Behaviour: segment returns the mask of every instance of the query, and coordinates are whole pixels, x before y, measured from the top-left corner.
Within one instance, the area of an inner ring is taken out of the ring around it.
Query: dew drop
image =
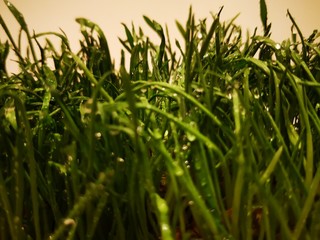
[[[182,147],[183,152],[184,151],[188,150],[188,145],[186,144],[185,143]]]
[[[123,158],[119,157],[117,158],[117,162],[122,163],[126,162],[125,161]]]
[[[170,229],[168,225],[169,224],[163,224],[161,225],[162,231],[169,231]]]
[[[74,225],[75,223],[74,219],[68,218],[66,219],[65,219],[63,223],[65,224],[63,225]]]
[[[192,142],[196,140],[196,136],[188,132],[186,134],[189,141]]]
[[[204,88],[198,88],[194,90],[198,93],[203,93],[204,92]]]
[[[202,181],[201,184],[202,187],[204,187],[208,184],[207,183],[206,181]]]
[[[164,136],[165,138],[168,137],[169,131],[167,129],[164,133]]]
[[[257,88],[256,87],[253,91],[253,95],[255,99],[259,99],[260,97],[260,96],[259,92]]]
[[[96,131],[95,136],[98,140],[101,139],[102,134],[100,133],[102,132],[97,132]]]
[[[143,130],[143,127],[142,126],[138,126],[136,130],[139,135],[142,134]]]
[[[70,163],[73,159],[74,158],[70,155],[69,156],[68,154],[67,159]]]

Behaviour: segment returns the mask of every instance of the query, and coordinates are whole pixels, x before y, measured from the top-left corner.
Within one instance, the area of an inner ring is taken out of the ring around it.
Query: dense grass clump
[[[139,29],[124,27],[126,38],[120,40],[123,46],[120,68],[115,70],[104,33],[95,23],[83,18],[76,19],[81,28],[80,52],[72,53],[66,34],[52,32],[31,34],[21,13],[6,0],[6,4],[21,26],[19,39],[15,41],[1,16],[0,23],[9,40],[0,44],[0,239],[208,239],[318,239],[320,235],[319,215],[320,211],[319,189],[320,173],[319,162],[320,110],[320,51],[317,31],[305,39],[290,13],[288,15],[297,34],[292,33],[292,38],[279,43],[272,41],[265,3],[261,0],[261,15],[264,31],[260,36],[255,30],[253,35],[244,37],[234,20],[222,23],[219,19],[220,13],[197,23],[191,8],[186,26],[176,22],[185,44],[176,43],[180,53],[173,51],[167,31],[160,24],[145,16],[145,22],[158,34],[160,44],[155,44]],[[20,72],[11,75],[6,72],[9,50],[17,55]],[[26,36],[28,43],[27,51],[21,48],[21,36]],[[61,39],[59,49],[50,41],[49,36]]]

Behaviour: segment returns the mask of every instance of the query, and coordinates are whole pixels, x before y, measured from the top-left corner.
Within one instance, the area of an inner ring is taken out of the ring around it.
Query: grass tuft
[[[196,21],[191,7],[186,25],[175,22],[184,42],[175,41],[179,54],[173,50],[167,28],[147,16],[142,17],[160,39],[155,43],[138,28],[122,24],[126,38],[119,40],[123,46],[119,70],[113,65],[106,37],[98,25],[85,18],[76,19],[82,35],[79,52],[72,52],[66,33],[47,32],[31,34],[22,14],[8,1],[4,0],[27,39],[27,49],[21,49],[21,37],[15,40],[2,17],[0,23],[9,40],[0,44],[0,239],[185,239],[316,239],[320,237],[318,218],[319,212],[320,150],[316,147],[320,140],[319,98],[320,94],[320,62],[319,35],[316,30],[306,39],[288,10],[288,16],[293,25],[291,38],[278,43],[271,39],[271,25],[268,21],[266,1],[260,1],[260,14],[264,33],[243,36],[240,27],[235,24],[236,17],[226,22],[221,22],[219,17],[223,9],[209,19]],[[14,74],[8,74],[6,67],[9,51],[15,52],[20,70]],[[53,36],[61,41],[57,47],[50,41]]]

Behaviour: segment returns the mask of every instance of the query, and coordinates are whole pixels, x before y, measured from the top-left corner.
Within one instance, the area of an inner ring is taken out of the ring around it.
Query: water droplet
[[[117,162],[122,163],[126,162],[125,161],[123,158],[119,157],[117,158]]]
[[[188,165],[189,163],[188,159],[187,161],[186,159],[185,164]]]
[[[194,200],[193,202],[192,200],[188,202],[189,207],[190,206],[194,204]]]
[[[253,91],[253,95],[255,99],[259,99],[260,97],[259,91],[256,87]]]
[[[187,131],[186,133],[187,139],[191,142],[195,141],[196,140],[196,136],[191,133]],[[193,121],[192,120],[189,124],[192,128],[193,129],[197,129],[197,123]]]
[[[207,183],[206,181],[201,181],[201,186],[204,187],[208,184]]]
[[[68,154],[67,159],[70,163],[73,159],[74,158],[70,155],[69,156]]]
[[[204,92],[204,88],[198,88],[194,90],[198,93],[203,93]]]
[[[95,136],[98,140],[101,139],[102,134],[100,133],[102,132],[97,132],[96,131]]]
[[[140,91],[143,93],[146,93],[147,91],[147,89],[146,88],[142,88]]]
[[[138,126],[136,130],[139,135],[142,134],[143,130],[143,127],[142,126]]]
[[[162,231],[169,231],[170,229],[170,227],[168,226],[169,225],[164,223],[161,225]]]
[[[281,46],[278,42],[275,46],[275,47],[277,50],[281,49]]]
[[[167,138],[169,133],[167,129],[164,133],[164,138]]]
[[[184,151],[188,150],[188,145],[186,144],[185,143],[182,147],[183,152]]]
[[[75,223],[74,219],[68,218],[66,219],[65,219],[63,223],[65,224],[63,225],[74,225]]]

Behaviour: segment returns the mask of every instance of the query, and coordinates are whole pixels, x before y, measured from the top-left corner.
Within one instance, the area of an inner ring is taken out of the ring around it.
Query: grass
[[[271,25],[267,20],[267,9],[264,1],[259,1],[264,32],[260,35],[256,32],[244,37],[234,18],[228,22],[218,20],[222,10],[211,18],[196,22],[191,8],[186,25],[176,22],[185,44],[176,42],[179,54],[173,50],[167,29],[145,15],[144,20],[159,36],[160,44],[153,43],[141,30],[123,25],[126,37],[120,40],[123,46],[120,69],[115,69],[103,31],[95,23],[83,18],[77,19],[83,37],[80,41],[80,52],[72,53],[66,34],[52,32],[31,34],[22,15],[10,2],[4,1],[22,28],[16,41],[0,15],[0,24],[9,38],[0,44],[0,239],[184,239],[317,239],[320,235],[318,216],[320,212],[319,192],[320,170],[318,161],[320,154],[319,150],[320,122],[319,116],[320,52],[317,31],[305,38],[288,10],[288,15],[297,34],[279,44],[271,39]],[[14,51],[21,71],[10,75],[6,70],[8,51]],[[28,41],[27,51],[20,48],[22,34]],[[61,40],[58,47],[50,42],[49,35]]]

